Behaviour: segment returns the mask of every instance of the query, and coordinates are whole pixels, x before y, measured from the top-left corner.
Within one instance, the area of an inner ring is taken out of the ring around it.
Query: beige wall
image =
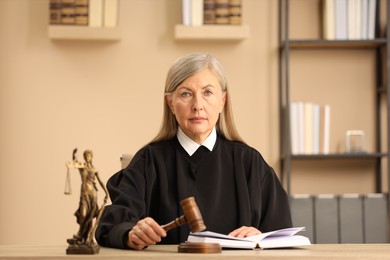
[[[47,38],[48,12],[48,0],[0,0],[0,145],[0,244],[63,244],[78,229],[73,214],[78,205],[80,180],[77,172],[72,172],[73,196],[65,196],[63,192],[65,181],[65,162],[71,158],[72,149],[77,146],[81,152],[85,149],[92,149],[94,153],[94,163],[105,181],[120,168],[119,153],[134,153],[157,133],[162,113],[162,96],[166,72],[173,61],[186,53],[200,51],[213,53],[224,64],[229,79],[237,125],[246,141],[261,151],[270,164],[278,166],[277,71],[277,33],[276,0],[245,0],[243,22],[251,27],[250,38],[241,42],[176,42],[173,38],[173,26],[181,22],[181,0],[126,0],[120,2],[120,26],[122,30],[122,40],[118,42],[78,41],[54,41]]]
[[[162,113],[162,96],[166,72],[174,60],[187,53],[200,51],[213,53],[224,65],[227,72],[233,101],[235,119],[239,129],[246,141],[260,151],[268,162],[278,171],[279,159],[277,49],[277,0],[243,0],[243,23],[250,26],[250,38],[240,42],[222,42],[204,41],[198,42],[174,41],[173,36],[174,25],[181,22],[181,0],[120,0],[120,25],[123,38],[118,42],[84,41],[54,41],[47,38],[48,12],[48,0],[0,0],[0,226],[0,244],[12,244],[61,245],[78,230],[73,213],[78,205],[80,180],[77,172],[72,172],[73,196],[65,196],[63,192],[66,172],[65,162],[70,160],[73,148],[78,147],[81,155],[84,149],[94,150],[94,163],[105,181],[120,168],[119,158],[121,153],[133,153],[155,136]],[[364,175],[361,182],[336,188],[321,188],[320,192],[372,192],[371,176]],[[308,192],[304,177],[293,192]],[[314,180],[310,186],[313,190],[323,186]],[[347,175],[341,179],[350,184],[351,177]]]

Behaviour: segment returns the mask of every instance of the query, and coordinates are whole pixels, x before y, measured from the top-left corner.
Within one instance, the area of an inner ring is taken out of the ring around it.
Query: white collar
[[[211,152],[216,142],[217,136],[215,126],[209,136],[206,138],[204,142],[200,145],[194,141],[185,134],[180,127],[178,127],[177,136],[179,142],[189,155],[192,156],[198,148],[202,145],[209,149]]]

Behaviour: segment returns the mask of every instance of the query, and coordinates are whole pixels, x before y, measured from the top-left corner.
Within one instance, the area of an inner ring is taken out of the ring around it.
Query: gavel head
[[[189,227],[192,232],[197,232],[202,231],[206,229],[206,227],[204,224],[202,216],[198,207],[195,201],[194,197],[190,197],[186,199],[185,199],[180,202],[180,204],[182,207],[186,221]]]

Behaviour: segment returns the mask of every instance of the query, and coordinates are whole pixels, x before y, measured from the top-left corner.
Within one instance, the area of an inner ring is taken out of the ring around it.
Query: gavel
[[[197,232],[202,231],[206,229],[206,227],[204,224],[202,216],[198,207],[195,201],[194,197],[190,197],[180,201],[180,204],[183,210],[183,215],[170,222],[169,223],[162,226],[165,231],[168,231],[172,229],[182,225],[186,223],[188,224],[191,231],[193,232]]]
[[[183,215],[168,223],[162,226],[165,231],[168,231],[172,229],[187,223],[189,227],[192,232],[197,232],[202,231],[206,229],[202,216],[193,196],[180,201],[180,204],[183,210]],[[217,243],[205,243],[187,242],[179,243],[178,250],[179,253],[221,253],[221,246]]]

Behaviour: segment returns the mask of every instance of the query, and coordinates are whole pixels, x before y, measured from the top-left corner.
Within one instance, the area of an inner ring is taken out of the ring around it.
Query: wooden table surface
[[[0,259],[43,259],[47,260],[58,259],[111,259],[115,260],[154,259],[158,260],[179,259],[249,259],[282,259],[286,260],[311,259],[330,259],[334,260],[341,259],[357,259],[361,260],[366,259],[390,259],[390,244],[314,244],[309,246],[286,249],[252,250],[224,250],[220,253],[214,254],[177,253],[177,245],[155,245],[141,251],[125,250],[106,248],[100,248],[99,254],[91,255],[66,255],[66,246],[18,246],[0,245]]]

